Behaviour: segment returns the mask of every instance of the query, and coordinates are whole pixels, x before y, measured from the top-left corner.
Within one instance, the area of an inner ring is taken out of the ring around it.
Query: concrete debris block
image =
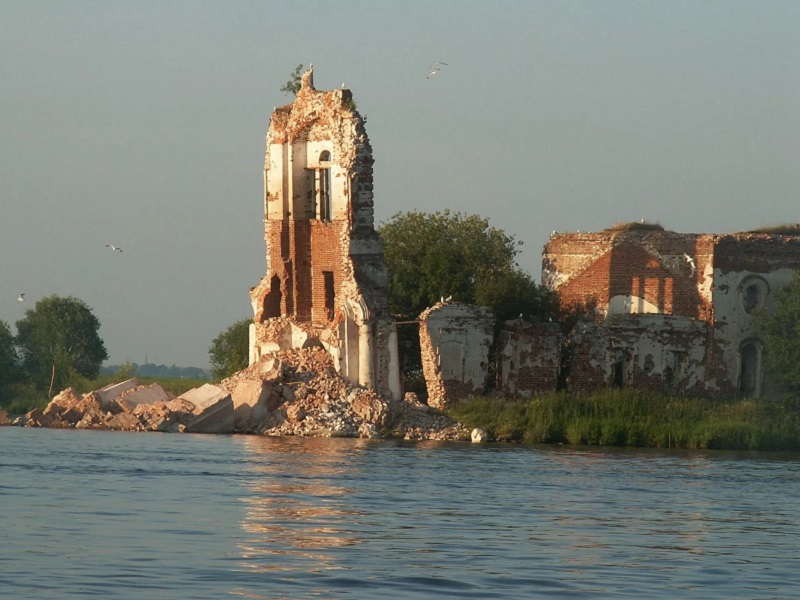
[[[260,380],[242,380],[237,383],[231,394],[234,410],[234,427],[236,431],[250,431],[266,417],[270,409],[268,401],[272,395],[272,384]]]
[[[132,378],[122,382],[114,384],[110,384],[94,392],[93,392],[103,407],[105,407],[126,392],[139,387],[141,384],[137,378]]]
[[[131,411],[137,406],[143,404],[155,404],[161,402],[166,402],[174,398],[173,394],[167,391],[159,383],[154,383],[148,386],[141,386],[129,391],[116,399],[116,402],[126,410]]]
[[[186,431],[190,433],[233,433],[233,423],[234,419],[233,404],[230,394],[226,394],[223,398],[218,398],[214,403],[208,404],[202,409],[195,409],[195,416],[190,419],[186,426]]]
[[[488,441],[488,434],[486,430],[479,428],[474,428],[471,433],[471,443],[480,443]]]
[[[208,408],[231,394],[221,387],[207,383],[198,388],[194,388],[181,395],[177,398],[190,402],[194,407],[193,411],[196,415]]]

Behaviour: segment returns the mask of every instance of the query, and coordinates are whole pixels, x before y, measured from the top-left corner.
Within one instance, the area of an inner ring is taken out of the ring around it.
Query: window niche
[[[739,294],[744,311],[749,314],[763,307],[770,290],[766,281],[759,276],[748,276],[743,280],[739,286]]]
[[[318,164],[315,170],[316,210],[316,217],[321,221],[330,222],[332,219],[331,184],[331,155],[329,151],[325,150],[320,153]]]

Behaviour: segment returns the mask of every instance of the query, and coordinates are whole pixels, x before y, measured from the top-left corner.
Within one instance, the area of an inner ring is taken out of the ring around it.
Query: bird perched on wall
[[[25,293],[20,293],[17,299],[19,302],[23,302],[24,301]]]
[[[112,251],[117,251],[122,252],[122,249],[112,244],[106,244],[106,247],[108,247],[112,249]]]
[[[448,64],[443,62],[438,61],[430,65],[426,79],[430,79],[439,72],[442,70],[439,65],[444,66],[448,66]]]
[[[694,260],[691,256],[684,252],[683,256],[689,265],[691,269],[691,274],[694,275],[696,271],[696,265]]]

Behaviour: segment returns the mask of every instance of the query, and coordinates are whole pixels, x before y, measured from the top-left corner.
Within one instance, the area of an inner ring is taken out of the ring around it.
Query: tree
[[[301,88],[301,83],[303,64],[299,64],[291,75],[289,80],[280,89],[281,92],[296,95]]]
[[[551,293],[534,282],[532,278],[518,267],[516,259],[521,243],[501,230],[489,225],[489,220],[483,217],[445,210],[444,212],[425,213],[414,211],[396,214],[390,222],[380,226],[379,232],[384,241],[386,260],[389,272],[389,303],[391,312],[406,318],[416,318],[422,311],[444,298],[450,298],[455,301],[485,306],[491,309],[499,320],[514,318],[521,313],[530,320],[537,320],[546,315],[554,314],[556,303]]]
[[[208,350],[212,368],[212,376],[218,380],[232,375],[238,371],[247,367],[249,362],[249,329],[253,319],[243,319],[233,324],[215,338]]]
[[[26,317],[16,323],[17,333],[16,342],[20,357],[22,371],[38,389],[52,388],[62,389],[76,382],[79,377],[93,379],[98,375],[101,364],[108,356],[103,340],[99,337],[100,322],[87,305],[77,298],[53,295],[39,300],[33,309],[26,310]]]
[[[520,243],[501,230],[491,226],[486,218],[446,210],[429,214],[415,211],[396,214],[390,222],[380,226],[379,232],[383,239],[385,256],[389,273],[389,306],[391,311],[403,321],[415,320],[422,311],[443,299],[489,307],[496,318],[496,329],[500,329],[505,321],[523,315],[527,320],[535,321],[557,315],[557,299],[553,293],[538,284],[516,264]],[[406,388],[424,394],[421,377],[420,345],[417,327],[398,327],[398,344]]]
[[[8,385],[17,381],[19,377],[18,360],[15,345],[14,338],[7,323],[0,319],[0,387]]]
[[[795,397],[800,396],[800,272],[796,271],[789,285],[776,291],[774,299],[774,311],[761,311],[756,316],[755,324],[761,335],[765,346],[765,374],[773,386]]]

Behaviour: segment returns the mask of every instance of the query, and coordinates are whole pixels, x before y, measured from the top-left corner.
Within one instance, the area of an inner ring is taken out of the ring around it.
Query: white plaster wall
[[[461,304],[447,304],[433,310],[427,317],[427,326],[432,345],[436,353],[440,375],[443,379],[469,383],[475,390],[483,387],[488,365],[488,351],[493,339],[492,318],[486,309]]]
[[[742,282],[751,276],[757,276],[766,281],[769,288],[763,309],[769,311],[773,309],[774,292],[790,283],[793,275],[793,269],[784,268],[768,273],[756,273],[749,271],[733,271],[725,273],[718,269],[714,270],[714,290],[715,338],[722,351],[722,360],[733,386],[738,380],[740,364],[739,347],[744,340],[757,336],[752,323],[752,316],[745,311],[740,288]]]
[[[661,312],[657,306],[649,302],[645,299],[641,297],[629,295],[618,295],[611,298],[608,304],[606,312],[607,315],[620,314],[658,314]]]
[[[288,182],[288,148],[281,144],[271,144],[268,154],[269,160],[265,174],[265,183],[266,187],[265,200],[266,204],[265,213],[268,219],[277,220],[283,220],[288,209],[288,191],[285,187],[284,182]],[[276,198],[274,201],[269,198]]]

